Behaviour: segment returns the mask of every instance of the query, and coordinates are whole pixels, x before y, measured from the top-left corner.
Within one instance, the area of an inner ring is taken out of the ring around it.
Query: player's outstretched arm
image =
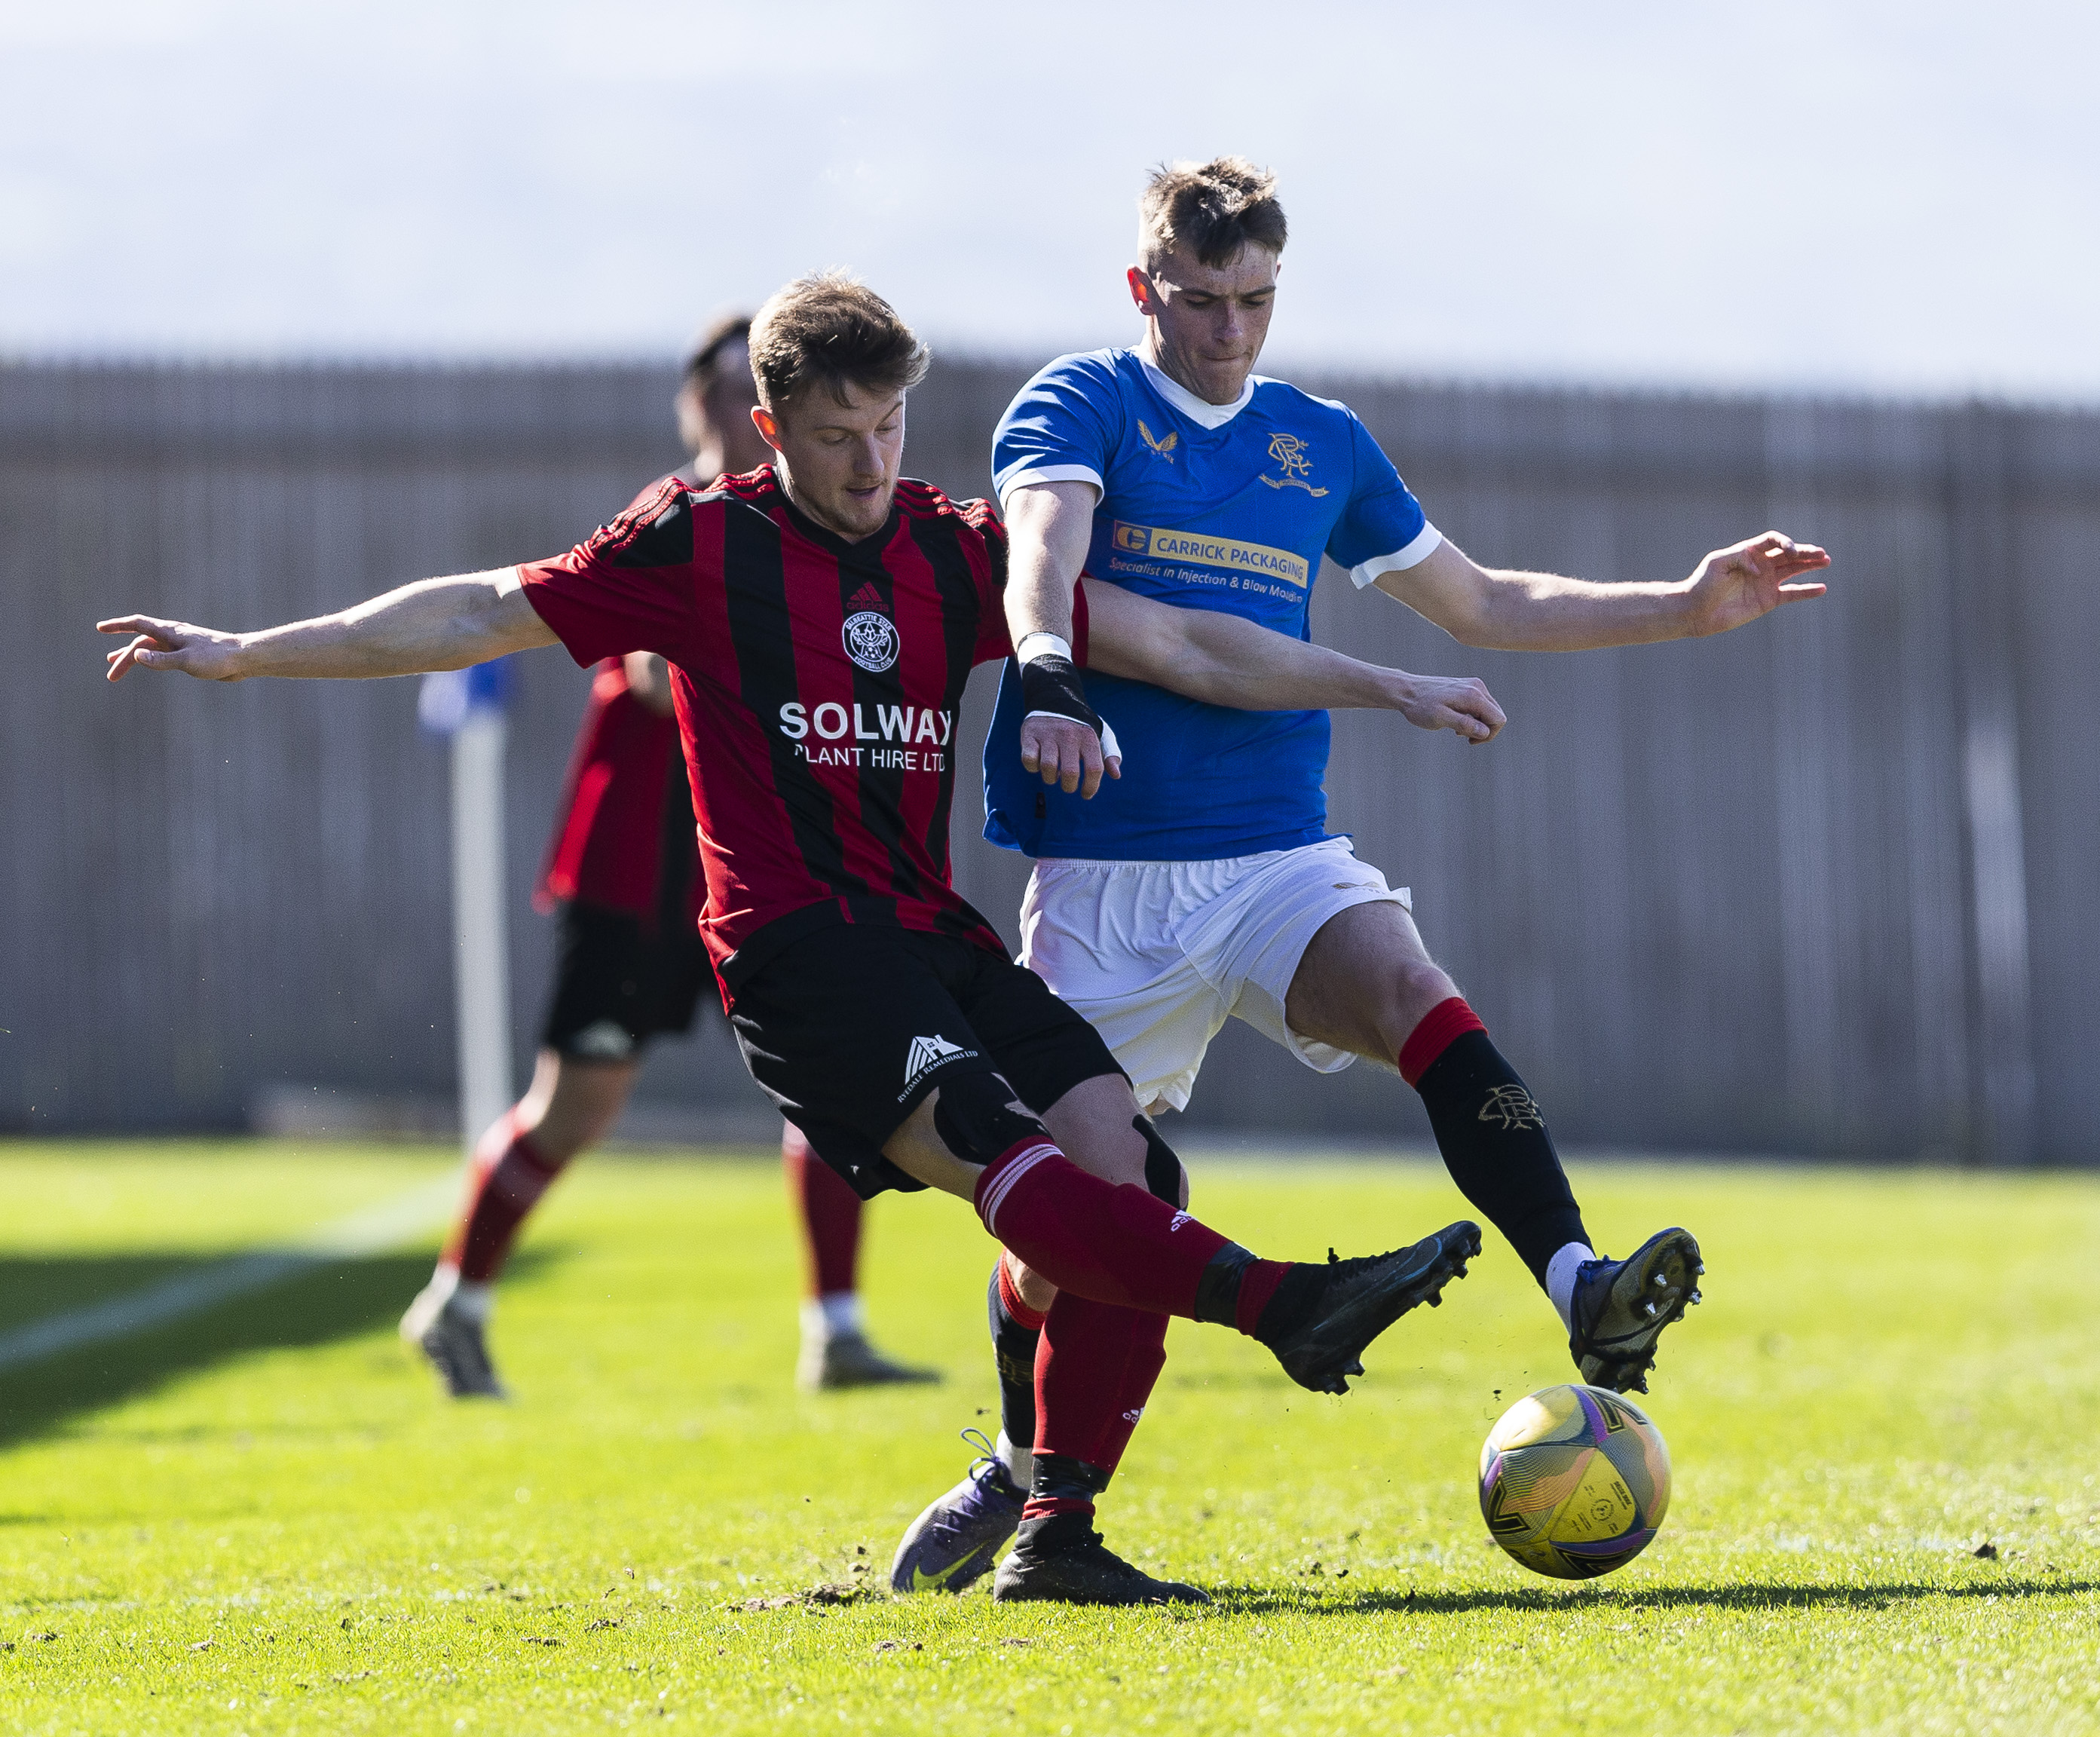
[[[1785,604],[1822,596],[1828,586],[1801,577],[1829,566],[1830,556],[1820,548],[1771,532],[1708,555],[1688,579],[1672,582],[1596,583],[1553,574],[1480,568],[1448,539],[1415,567],[1381,575],[1376,585],[1471,647],[1511,650],[1568,651],[1648,643],[1716,634],[1745,625]]]
[[[1071,657],[1074,594],[1089,546],[1096,491],[1088,483],[1059,482],[1032,484],[1016,489],[1004,503],[1009,551],[1004,603],[1010,639],[1021,660],[1025,714],[1020,731],[1022,764],[1027,770],[1090,799],[1105,773],[1119,776],[1113,747],[1105,754],[1101,721],[1084,697],[1083,683]]]
[[[1427,677],[1366,663],[1220,612],[1174,608],[1088,578],[1088,666],[1106,674],[1144,681],[1214,705],[1255,710],[1381,709],[1396,710],[1420,728],[1453,731],[1471,742],[1491,740],[1507,720],[1484,683],[1476,678]]]
[[[204,679],[232,682],[258,676],[345,678],[382,677],[461,668],[521,650],[556,643],[556,636],[523,594],[515,568],[417,581],[332,615],[249,633],[235,634],[143,615],[123,615],[96,624],[103,634],[133,635],[126,644],[107,655],[108,680],[119,680],[134,667],[181,672]]]

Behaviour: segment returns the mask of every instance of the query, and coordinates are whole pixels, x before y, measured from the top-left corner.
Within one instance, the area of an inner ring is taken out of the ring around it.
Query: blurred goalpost
[[[424,730],[450,740],[452,864],[459,1105],[462,1146],[470,1151],[481,1134],[513,1102],[506,922],[504,780],[507,731],[505,707],[511,681],[508,659],[425,676],[418,694],[418,719]]]

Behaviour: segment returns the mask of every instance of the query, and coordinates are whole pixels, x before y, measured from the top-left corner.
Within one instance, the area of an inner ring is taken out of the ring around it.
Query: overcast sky
[[[673,351],[704,313],[821,264],[854,267],[947,348],[1026,356],[1131,339],[1123,284],[1142,172],[1159,159],[1239,151],[1277,169],[1293,230],[1268,360],[1436,374],[2100,399],[2100,7],[2032,0],[1613,3],[942,6],[779,0],[743,13],[707,5],[418,0],[0,0],[0,353],[270,356],[640,356]]]

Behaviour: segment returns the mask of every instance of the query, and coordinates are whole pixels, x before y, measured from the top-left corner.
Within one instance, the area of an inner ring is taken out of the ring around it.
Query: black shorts
[[[627,913],[573,900],[561,908],[555,985],[540,1039],[544,1046],[568,1058],[587,1062],[635,1061],[651,1036],[689,1030],[702,992],[714,991],[714,974],[698,933],[650,934],[639,917]]]
[[[814,1151],[865,1199],[888,1189],[914,1191],[924,1187],[883,1157],[880,1148],[930,1091],[963,1070],[999,1073],[1027,1107],[1041,1113],[1082,1081],[1121,1072],[1101,1037],[1031,971],[967,940],[893,928],[841,925],[810,934],[768,960],[737,989],[730,1019],[749,1072],[788,1120],[802,1129]]]

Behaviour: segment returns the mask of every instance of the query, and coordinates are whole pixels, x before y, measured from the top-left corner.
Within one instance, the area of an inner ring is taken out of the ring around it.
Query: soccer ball
[[[1540,1390],[1511,1407],[1490,1431],[1482,1448],[1479,1482],[1480,1502],[1492,1537],[1515,1561],[1541,1574],[1564,1580],[1603,1576],[1633,1559],[1654,1537],[1666,1513],[1670,1493],[1670,1466],[1662,1435],[1646,1415],[1619,1393],[1569,1383]]]

